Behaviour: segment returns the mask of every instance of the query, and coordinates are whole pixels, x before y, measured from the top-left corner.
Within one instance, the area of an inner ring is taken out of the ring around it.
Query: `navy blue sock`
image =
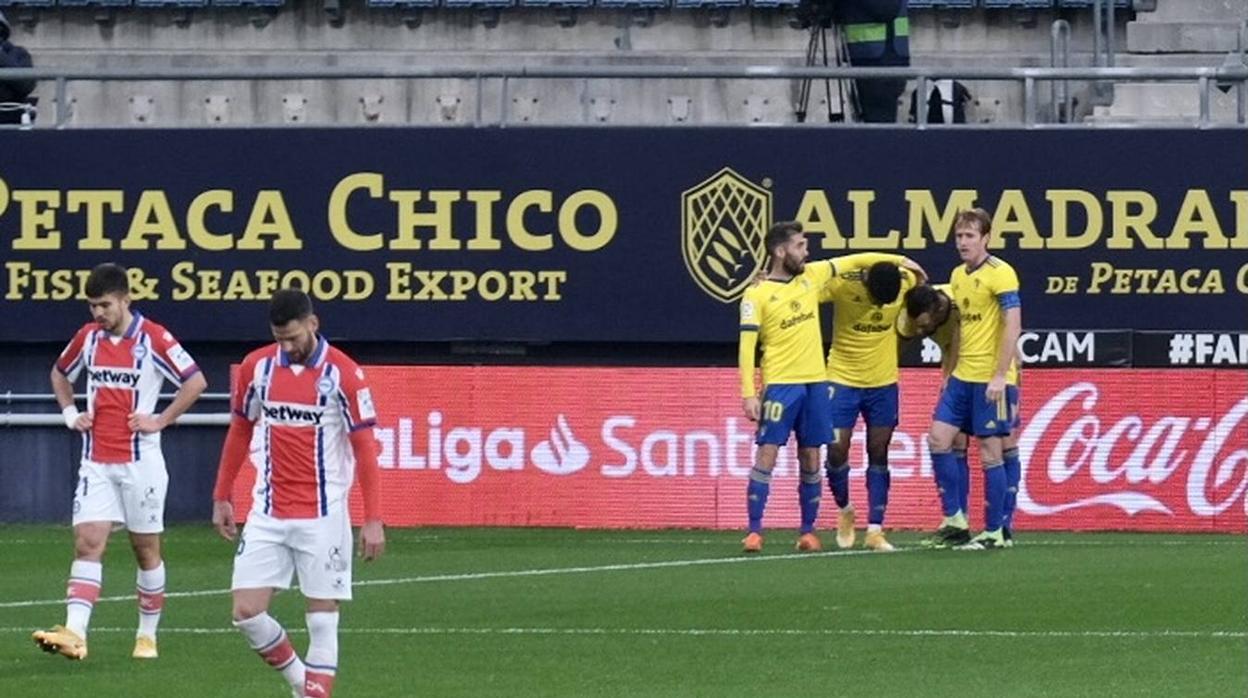
[[[833,495],[838,508],[843,509],[849,505],[850,490],[849,485],[850,465],[847,463],[839,466],[828,465],[826,471],[829,488]]]
[[[820,472],[816,471],[812,473],[802,472],[798,489],[801,519],[800,533],[804,534],[813,532],[818,515],[821,498],[822,477]]]
[[[941,501],[943,515],[947,517],[955,515],[959,509],[959,491],[956,460],[952,452],[932,452],[931,457],[935,479]]]
[[[771,473],[754,468],[750,473],[750,477],[747,488],[747,506],[749,521],[749,531],[753,533],[762,533],[762,520],[769,492]]]
[[[1004,451],[1004,468],[1006,476],[1007,484],[1003,515],[1003,525],[1012,530],[1012,517],[1017,504],[1017,497],[1021,476],[1021,463],[1019,459],[1019,452],[1017,448],[1011,448]]]
[[[1005,469],[999,462],[998,464],[986,464],[984,470],[985,502],[985,531],[993,531],[1001,528],[1007,487],[1007,479]]]
[[[965,513],[969,515],[970,473],[970,469],[967,456],[967,451],[964,449],[959,450],[955,449],[953,452],[957,463],[957,467],[959,495],[959,505],[961,510]]]
[[[891,476],[887,465],[869,464],[867,469],[866,476],[869,506],[868,519],[869,524],[882,525],[887,507],[889,490],[891,482]]]

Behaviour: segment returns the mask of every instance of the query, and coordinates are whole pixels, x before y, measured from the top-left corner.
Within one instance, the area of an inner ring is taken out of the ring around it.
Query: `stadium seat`
[[[383,8],[431,8],[435,7],[439,4],[439,0],[367,0],[368,7]]]
[[[515,6],[517,0],[444,0],[443,5],[448,8],[474,8],[478,7],[493,8],[507,8]]]
[[[726,8],[743,7],[747,5],[746,0],[675,0],[674,5],[677,9],[718,8]]]
[[[208,6],[208,0],[134,0],[134,5],[141,8],[151,7],[198,8]],[[92,3],[95,4],[109,4],[107,3]],[[127,5],[131,3],[126,2]]]
[[[983,7],[990,9],[1018,8],[1033,9],[1048,9],[1052,8],[1054,4],[1054,0],[982,0]]]
[[[211,5],[218,7],[239,7],[243,6],[252,7],[280,7],[285,4],[285,0],[212,0]]]
[[[975,6],[977,0],[910,0],[909,5],[910,9],[950,8],[955,9],[969,9]]]
[[[0,0],[0,7],[10,6],[19,7],[30,7],[34,8],[45,7],[49,7],[54,5],[54,0]]]
[[[1090,9],[1095,5],[1095,0],[1055,0],[1058,8],[1086,9]],[[1115,7],[1120,8],[1129,9],[1132,4],[1132,0],[1115,0]]]
[[[589,7],[593,5],[593,0],[518,0],[519,7]]]
[[[623,9],[663,9],[669,7],[671,4],[669,0],[597,0],[597,5],[604,8]]]
[[[798,6],[800,0],[751,0],[750,4],[754,7],[766,9],[779,8],[783,9],[794,8]]]

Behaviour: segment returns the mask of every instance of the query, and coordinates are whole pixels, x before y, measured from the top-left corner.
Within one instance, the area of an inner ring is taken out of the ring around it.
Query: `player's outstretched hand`
[[[232,503],[228,501],[214,501],[213,508],[212,522],[218,533],[227,540],[232,541],[236,538],[237,530]]]
[[[755,397],[748,397],[743,400],[743,409],[745,414],[749,420],[757,422],[761,415],[761,404],[759,398]]]
[[[366,561],[371,561],[381,556],[385,547],[385,537],[383,523],[379,520],[372,520],[364,523],[360,530],[359,539],[359,546],[361,557]]]
[[[132,432],[145,433],[155,433],[161,431],[165,426],[162,420],[154,415],[137,413],[130,413],[128,417],[128,426]]]

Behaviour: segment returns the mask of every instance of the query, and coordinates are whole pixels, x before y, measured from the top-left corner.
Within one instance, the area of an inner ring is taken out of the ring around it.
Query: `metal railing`
[[[151,69],[140,70],[35,68],[31,69],[0,69],[0,80],[33,79],[55,83],[54,126],[63,129],[67,124],[67,85],[73,81],[120,82],[171,81],[272,81],[385,79],[408,80],[461,79],[475,81],[476,113],[471,126],[508,125],[512,81],[526,79],[579,80],[585,93],[590,79],[783,80],[823,80],[902,79],[917,82],[917,94],[928,95],[928,82],[942,79],[1015,82],[1023,85],[1023,123],[1028,127],[1042,126],[1038,119],[1039,105],[1037,86],[1041,83],[1068,81],[1155,82],[1197,82],[1200,96],[1198,126],[1210,126],[1210,91],[1217,85],[1241,86],[1248,81],[1248,66],[1241,62],[1214,67],[900,67],[894,68],[763,66],[708,67],[702,66],[564,66],[474,67],[289,68]],[[484,116],[485,82],[498,81],[499,116],[497,122],[487,123]],[[1244,89],[1237,90],[1239,124],[1245,123]],[[917,120],[916,129],[929,127],[923,120]]]
[[[65,427],[64,418],[59,412],[29,413],[15,413],[9,411],[0,413],[0,428],[21,427]],[[174,422],[178,426],[228,426],[232,415],[228,411],[212,413],[185,413]],[[49,393],[16,393],[12,391],[0,392],[0,404],[5,404],[11,409],[14,404],[45,404],[56,406],[56,395]],[[230,393],[202,393],[196,403],[215,402],[227,402],[230,398]],[[173,392],[159,395],[159,401],[173,400]],[[86,394],[75,394],[75,401],[80,404],[86,400]]]

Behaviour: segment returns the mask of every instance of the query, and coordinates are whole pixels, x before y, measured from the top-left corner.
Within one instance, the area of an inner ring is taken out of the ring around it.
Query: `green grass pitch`
[[[502,696],[958,696],[1248,696],[1248,540],[1241,536],[1117,534],[1024,534],[1012,550],[977,552],[919,550],[916,535],[896,534],[899,553],[793,554],[791,532],[772,531],[763,554],[746,558],[738,554],[739,533],[695,531],[584,531],[540,529],[390,529],[385,559],[356,567],[355,601],[344,607],[336,696]],[[234,548],[204,526],[175,526],[165,536],[169,594],[160,637],[160,659],[143,663],[129,658],[136,618],[133,559],[123,534],[115,535],[105,563],[103,595],[93,615],[88,660],[77,663],[40,652],[29,639],[31,630],[63,621],[62,593],[72,551],[68,527],[0,525],[0,696],[89,698],[162,696],[288,697],[282,679],[260,661],[230,625],[228,586]],[[301,596],[292,591],[278,596],[271,612],[289,629],[301,654],[306,647]]]

